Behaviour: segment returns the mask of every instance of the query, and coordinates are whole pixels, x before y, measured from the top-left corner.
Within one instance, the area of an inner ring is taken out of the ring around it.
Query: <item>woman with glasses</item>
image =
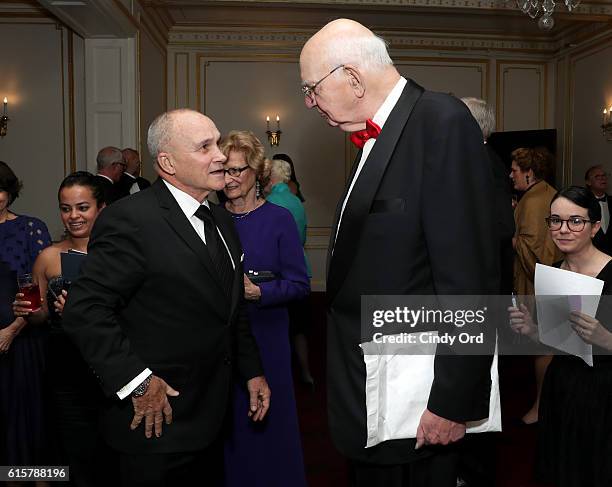
[[[289,211],[264,200],[261,192],[269,177],[269,160],[265,159],[262,143],[249,131],[231,131],[218,145],[227,158],[225,165],[225,194],[228,199],[224,206],[231,213],[243,247],[245,271],[260,272],[266,276],[263,282],[255,277],[244,276],[245,298],[249,303],[248,312],[252,331],[259,348],[265,375],[273,395],[274,410],[263,423],[253,423],[243,412],[248,408],[248,398],[245,389],[236,382],[231,430],[225,445],[226,485],[238,487],[302,487],[306,485],[291,371],[291,360],[288,330],[289,322],[287,308],[288,303],[305,297],[310,291],[302,246],[295,222]]]
[[[546,220],[552,239],[559,250],[565,253],[564,260],[554,265],[562,269],[597,278],[605,282],[596,319],[574,310],[570,315],[570,323],[577,336],[586,343],[593,345],[594,367],[587,366],[582,359],[571,355],[560,354],[554,357],[545,376],[539,413],[539,432],[536,467],[536,475],[539,481],[550,483],[558,487],[609,487],[612,483],[612,377],[612,307],[608,301],[612,291],[612,258],[595,247],[591,241],[600,228],[601,208],[591,192],[581,187],[573,186],[557,192],[550,206],[550,215]],[[537,339],[537,327],[525,305],[519,308],[509,308],[512,327],[515,332]]]
[[[551,239],[543,219],[549,214],[550,202],[556,191],[544,179],[551,173],[553,165],[553,157],[545,147],[535,148],[520,148],[512,151],[512,169],[510,174],[515,190],[522,195],[515,209],[515,235],[513,245],[515,250],[514,269],[514,292],[520,296],[530,296],[534,294],[534,276],[536,263],[550,265],[562,257]],[[533,424],[538,421],[538,405],[543,378],[550,359],[550,355],[535,356],[535,375],[537,390],[536,399],[530,410],[521,418],[524,424]],[[542,353],[547,353],[543,347]]]

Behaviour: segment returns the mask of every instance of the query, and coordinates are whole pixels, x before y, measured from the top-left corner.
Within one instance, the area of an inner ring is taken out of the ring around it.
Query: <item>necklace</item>
[[[251,212],[260,207],[262,203],[261,203],[258,201],[257,200],[255,207],[245,213],[241,214],[236,214],[232,213],[232,217],[236,220],[242,219],[248,216]]]
[[[235,220],[242,219],[248,216],[253,210],[253,209],[243,214],[235,215],[237,214],[232,214],[232,216]]]

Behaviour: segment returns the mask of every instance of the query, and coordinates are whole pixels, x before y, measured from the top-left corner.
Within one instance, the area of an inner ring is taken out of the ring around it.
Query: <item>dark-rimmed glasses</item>
[[[302,94],[306,97],[312,97],[315,93],[314,91],[319,84],[323,82],[323,81],[337,70],[344,67],[344,63],[334,68],[329,73],[319,80],[313,84],[309,85],[305,84],[301,86]]]
[[[241,176],[242,172],[250,168],[250,167],[251,166],[247,165],[246,166],[239,168],[235,168],[235,167],[224,169],[224,173],[234,177],[238,177]]]
[[[584,228],[587,222],[591,223],[595,223],[594,221],[577,216],[566,219],[562,219],[558,217],[550,217],[544,218],[550,230],[556,231],[561,229],[564,222],[566,223],[569,230],[573,232],[581,232]]]

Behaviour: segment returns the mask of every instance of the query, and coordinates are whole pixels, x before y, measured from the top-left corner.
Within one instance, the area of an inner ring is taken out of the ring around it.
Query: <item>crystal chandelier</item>
[[[554,26],[554,20],[552,16],[556,5],[555,0],[516,0],[519,8],[522,12],[529,15],[533,20],[541,14],[541,16],[538,21],[539,28],[543,30],[551,30]],[[571,12],[580,4],[580,0],[564,0],[564,3],[568,11]]]

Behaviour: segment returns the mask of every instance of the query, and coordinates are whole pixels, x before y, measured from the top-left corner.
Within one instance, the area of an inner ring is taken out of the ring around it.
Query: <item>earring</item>
[[[259,181],[256,181],[256,198],[260,198],[261,194],[261,187]]]
[[[526,175],[526,183],[529,184],[530,182],[530,180],[529,175]]]

